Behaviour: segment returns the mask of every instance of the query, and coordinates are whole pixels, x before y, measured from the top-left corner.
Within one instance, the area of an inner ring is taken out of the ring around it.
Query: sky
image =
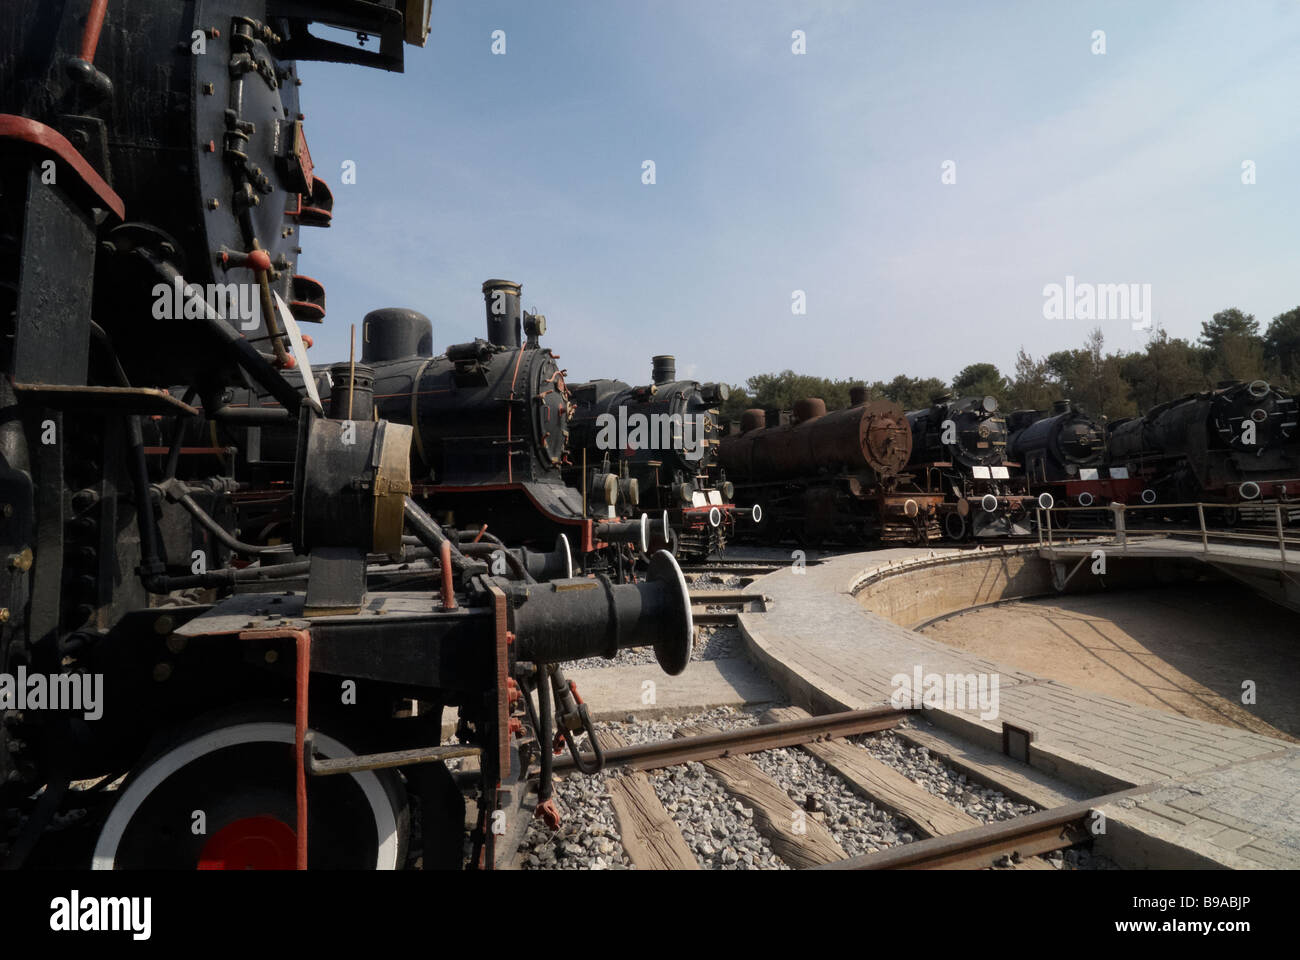
[[[990,361],[1009,374],[1020,347],[1036,356],[1080,346],[1091,327],[1101,326],[1108,349],[1141,349],[1147,337],[1127,318],[1046,318],[1048,284],[1149,284],[1151,319],[1172,336],[1194,339],[1212,313],[1234,305],[1266,322],[1300,303],[1297,267],[1300,177],[1300,2],[854,2],[850,0],[654,0],[435,0],[427,46],[407,46],[404,74],[331,64],[303,63],[302,109],[317,176],[328,178],[336,200],[330,229],[305,229],[299,270],[325,283],[328,314],[311,353],[313,363],[347,358],[349,326],[378,306],[413,306],[433,320],[435,352],[485,334],[481,282],[498,277],[522,283],[525,309],[547,315],[546,338],[573,382],[601,377],[648,383],[652,354],[673,353],[682,376],[739,384],[753,374],[781,371],[871,381],[906,375],[949,379],[968,363]],[[497,30],[505,32],[505,54],[491,52]],[[646,160],[654,162],[655,183],[642,183]],[[803,291],[806,313],[794,314],[795,291]],[[803,31],[805,53],[795,54],[793,32]],[[355,165],[355,183],[342,182],[347,162]]]

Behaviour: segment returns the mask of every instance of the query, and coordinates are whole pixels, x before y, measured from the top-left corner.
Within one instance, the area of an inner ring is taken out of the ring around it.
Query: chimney
[[[850,388],[849,397],[851,407],[859,406],[867,402],[868,396],[868,391],[866,385],[855,385]]]
[[[515,349],[520,348],[520,309],[521,285],[507,280],[493,279],[485,282],[482,287],[485,300],[488,341],[494,345]]]
[[[660,355],[652,357],[652,382],[657,385],[664,383],[674,382],[676,380],[675,357],[671,355]]]

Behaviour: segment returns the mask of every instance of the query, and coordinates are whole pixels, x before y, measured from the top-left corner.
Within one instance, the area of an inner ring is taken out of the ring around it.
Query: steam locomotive
[[[1018,463],[1007,458],[1008,422],[998,414],[997,400],[991,396],[955,398],[947,395],[935,397],[929,408],[907,413],[913,440],[908,469],[917,474],[922,490],[945,496],[939,511],[943,532],[951,540],[1029,535],[1032,519],[1029,514],[1034,505]]]
[[[433,327],[425,315],[405,308],[384,308],[368,312],[361,327],[361,360],[334,363],[314,379],[327,412],[365,420],[374,416],[413,427],[412,496],[444,523],[463,526],[473,539],[505,540],[530,548],[568,552],[579,571],[607,573],[622,581],[671,538],[665,516],[656,511],[656,520],[637,508],[636,488],[593,481],[588,488],[566,485],[564,470],[570,459],[571,394],[553,353],[538,344],[547,320],[520,310],[520,285],[506,280],[488,280],[483,286],[487,312],[487,338],[450,346],[441,356],[432,355]],[[293,461],[295,435],[291,425],[252,427],[239,449],[258,451],[255,466]],[[286,522],[285,495],[276,498],[273,483],[245,497],[247,525],[271,532]],[[277,405],[275,399],[255,391],[241,395],[238,402],[272,413]]]
[[[604,576],[542,580],[569,571],[560,563],[446,528],[416,502],[412,460],[456,477],[458,439],[486,425],[458,415],[436,447],[417,390],[410,423],[383,418],[401,403],[381,394],[403,378],[473,390],[510,389],[498,411],[534,419],[544,443],[528,448],[507,428],[494,468],[529,482],[560,448],[562,391],[546,355],[492,343],[453,351],[415,378],[410,361],[373,357],[380,395],[366,411],[363,371],[316,377],[298,324],[324,318],[324,287],[295,271],[301,229],[330,223],[333,199],[313,166],[298,101],[297,60],[326,60],[401,71],[405,44],[422,45],[429,29],[427,1],[265,0],[20,0],[0,7],[0,361],[0,542],[9,561],[0,607],[0,834],[6,867],[52,859],[104,868],[401,867],[418,852],[426,866],[502,865],[535,812],[557,821],[550,798],[552,743],[566,744],[582,770],[601,766],[588,715],[558,664],[648,644],[669,674],[686,668],[693,637],[688,594],[673,556],[656,551],[641,582],[621,585]],[[276,537],[250,534],[248,498],[274,496],[287,508]],[[265,427],[292,439],[292,454],[279,459],[249,446]],[[321,39],[308,30],[315,23],[366,35],[371,49]],[[456,743],[441,742],[442,708],[457,711]],[[476,759],[476,772],[456,779],[445,764],[456,757]],[[418,808],[422,849],[410,849],[413,807]],[[466,799],[477,804],[466,850]]]
[[[721,438],[720,457],[723,468],[734,483],[737,502],[751,506],[767,539],[790,539],[811,544],[827,543],[858,544],[878,541],[916,543],[938,538],[937,512],[944,495],[920,491],[905,472],[914,440],[900,405],[882,399],[868,402],[863,389],[855,389],[849,408],[828,413],[824,401],[813,397],[796,403],[792,423],[767,425],[763,409],[746,410],[738,433]]]
[[[1111,468],[1118,466],[1142,484],[1140,500],[1148,504],[1200,501],[1239,506],[1263,499],[1290,499],[1300,492],[1300,443],[1297,436],[1297,401],[1261,380],[1225,382],[1214,390],[1189,395],[1154,407],[1143,416],[1111,422],[1107,438]]]
[[[728,398],[728,385],[677,379],[675,357],[662,355],[652,358],[652,384],[635,387],[618,380],[598,380],[571,386],[570,393],[575,408],[569,424],[574,457],[581,455],[582,463],[569,467],[569,482],[575,486],[584,482],[583,463],[591,490],[614,484],[657,515],[664,514],[671,534],[668,548],[678,556],[701,559],[724,550],[739,518],[749,519],[753,509],[739,509],[731,502],[734,490],[718,462],[719,404]]]
[[[1126,468],[1109,464],[1106,445],[1107,431],[1105,422],[1095,420],[1069,400],[1055,401],[1052,411],[1023,410],[1014,412],[1006,418],[1010,432],[1007,443],[1008,457],[1022,463],[1029,489],[1047,493],[1053,505],[1085,507],[1133,500],[1143,487],[1142,480],[1128,477]],[[1061,524],[1069,523],[1071,514],[1060,514],[1058,519]]]

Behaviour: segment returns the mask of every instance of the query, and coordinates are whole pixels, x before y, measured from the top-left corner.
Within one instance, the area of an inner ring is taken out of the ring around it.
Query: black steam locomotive
[[[491,279],[483,285],[487,311],[487,338],[450,346],[441,356],[432,355],[433,329],[428,317],[407,308],[384,308],[367,313],[361,328],[361,360],[334,363],[313,378],[328,413],[353,419],[379,418],[413,426],[411,495],[447,526],[460,525],[471,540],[509,541],[529,548],[567,552],[579,571],[609,573],[621,581],[669,539],[662,514],[654,521],[637,507],[636,489],[594,481],[587,489],[566,485],[563,470],[570,461],[571,394],[553,353],[539,344],[547,318],[520,311],[520,285]],[[249,472],[265,478],[267,466],[293,460],[295,435],[290,425],[249,427],[237,449],[257,452]],[[287,524],[287,496],[271,481],[242,497],[246,525],[270,534]],[[238,403],[274,413],[276,398],[255,391],[240,394]]]
[[[618,585],[601,576],[539,582],[558,566],[442,526],[413,499],[412,460],[456,476],[459,432],[435,448],[420,403],[408,424],[386,419],[386,396],[368,410],[355,366],[324,379],[311,372],[298,323],[323,319],[324,289],[294,271],[301,228],[329,224],[333,204],[306,145],[295,60],[331,60],[400,71],[405,43],[422,44],[428,30],[428,2],[329,0],[21,0],[0,6],[0,352],[0,543],[10,562],[0,605],[0,838],[7,867],[48,859],[103,868],[404,867],[414,805],[419,810],[424,865],[493,867],[507,858],[535,809],[550,819],[551,752],[557,737],[588,770],[601,762],[577,740],[591,723],[557,664],[647,643],[673,674],[688,662],[692,628],[686,585],[671,554],[654,553],[642,583]],[[448,354],[438,382],[486,390],[513,363],[499,411],[547,427],[563,404],[542,395],[555,374],[540,352],[521,374],[523,352],[490,344]],[[496,464],[509,481],[558,453],[558,434],[529,449],[507,428]],[[274,535],[244,525],[255,497],[288,505]],[[266,427],[293,441],[283,458],[246,445]],[[366,35],[368,50],[314,37],[313,23]],[[441,742],[442,708],[456,709],[456,743]],[[374,376],[400,380],[402,361],[376,360]],[[454,779],[446,761],[473,757],[477,773]],[[478,806],[465,850],[466,795]]]
[[[1214,390],[1190,395],[1155,406],[1143,416],[1116,421],[1108,425],[1109,464],[1120,467],[1142,483],[1141,501],[1150,504],[1198,501],[1240,505],[1263,499],[1293,499],[1300,491],[1300,441],[1297,430],[1297,400],[1260,380],[1227,382]]]
[[[934,398],[930,408],[907,413],[913,437],[911,457],[908,466],[927,493],[942,493],[946,499],[940,509],[940,520],[945,536],[958,542],[972,537],[1023,536],[1031,533],[1029,512],[1033,506],[1019,464],[1007,458],[1008,422],[998,414],[997,400],[992,397],[954,397],[947,395]]]
[[[668,548],[678,556],[701,559],[724,550],[739,518],[749,518],[752,510],[738,510],[731,501],[734,489],[718,465],[719,404],[727,399],[728,385],[677,379],[674,357],[663,355],[652,358],[652,384],[634,387],[618,380],[598,380],[570,387],[574,408],[569,427],[575,457],[582,460],[569,468],[570,484],[583,484],[585,463],[588,487],[627,490],[630,498],[655,514],[666,513],[670,540]]]
[[[1007,444],[1008,458],[1021,463],[1031,491],[1047,493],[1051,503],[1058,506],[1087,507],[1125,501],[1141,488],[1141,482],[1128,477],[1123,466],[1111,470],[1106,447],[1107,423],[1094,419],[1067,399],[1055,402],[1051,411],[1025,410],[1013,412],[1007,419],[1010,434]],[[1062,524],[1069,521],[1068,513],[1058,516]]]

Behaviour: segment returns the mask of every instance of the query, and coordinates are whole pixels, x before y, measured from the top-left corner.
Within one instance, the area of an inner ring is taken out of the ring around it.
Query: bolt
[[[174,653],[180,653],[185,649],[188,643],[188,638],[174,634],[169,636],[166,641],[166,645],[169,650]]]
[[[12,504],[6,503],[0,508],[0,513],[2,513],[5,518],[13,517],[14,511]]]
[[[152,674],[154,680],[158,682],[163,682],[170,678],[173,669],[169,663],[161,662],[155,665]]]
[[[220,206],[220,201],[216,198],[209,198],[207,201],[207,205],[208,209],[213,211],[217,210]]]
[[[208,82],[203,84],[203,93],[206,95],[210,95],[214,94],[215,88],[213,82]]]
[[[269,664],[275,663],[278,659],[278,652],[274,649],[268,649],[264,655],[265,662]]]
[[[5,607],[0,609],[0,623],[8,622],[10,618],[10,612],[9,608]]]

